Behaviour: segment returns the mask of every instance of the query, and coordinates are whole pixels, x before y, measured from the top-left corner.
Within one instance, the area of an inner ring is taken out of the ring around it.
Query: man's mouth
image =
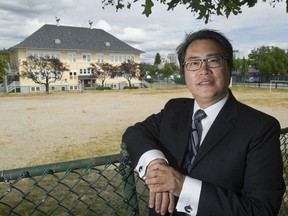
[[[197,84],[199,85],[208,85],[212,84],[212,81],[202,81]]]

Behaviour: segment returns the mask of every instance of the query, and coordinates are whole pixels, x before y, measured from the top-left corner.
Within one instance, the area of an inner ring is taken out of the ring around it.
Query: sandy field
[[[157,113],[165,104],[170,98],[181,97],[192,97],[186,88],[179,88],[177,89],[150,89],[103,91],[72,92],[64,92],[48,94],[18,94],[0,95],[0,117],[1,121],[0,128],[0,170],[17,168],[92,157],[96,157],[102,155],[108,155],[120,152],[121,136],[127,127],[137,122],[142,120],[152,113]],[[260,110],[276,117],[281,124],[282,128],[288,127],[288,90],[273,90],[271,93],[268,89],[248,88],[232,88],[233,93],[239,100]]]

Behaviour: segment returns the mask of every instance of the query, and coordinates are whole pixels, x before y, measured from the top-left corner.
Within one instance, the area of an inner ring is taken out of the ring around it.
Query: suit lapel
[[[190,101],[185,104],[184,105],[184,109],[177,113],[177,132],[176,137],[177,135],[177,141],[176,145],[177,150],[175,153],[176,158],[185,158],[187,147],[190,130],[190,129],[192,122],[192,117],[194,100],[191,100],[191,103]],[[181,167],[182,165],[182,160],[178,160],[177,163],[178,163],[178,167]]]

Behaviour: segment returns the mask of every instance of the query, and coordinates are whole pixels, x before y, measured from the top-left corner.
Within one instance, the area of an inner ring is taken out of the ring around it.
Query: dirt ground
[[[72,92],[45,94],[32,94],[26,95],[20,94],[4,95],[0,95],[0,117],[1,121],[0,128],[0,170],[17,168],[36,165],[93,157],[112,154],[120,152],[121,136],[127,127],[137,122],[142,120],[152,113],[157,113],[170,98],[181,97],[192,97],[186,88],[179,88],[177,89],[147,89],[104,91]],[[239,100],[260,110],[276,117],[279,121],[282,128],[288,127],[288,90],[273,90],[271,93],[268,89],[248,88],[232,88],[233,93]]]

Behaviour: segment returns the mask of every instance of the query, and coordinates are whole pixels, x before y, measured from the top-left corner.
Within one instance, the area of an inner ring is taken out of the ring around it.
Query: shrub
[[[113,88],[109,87],[106,87],[98,86],[97,85],[96,90],[111,90]]]
[[[138,86],[134,86],[128,87],[130,86],[125,86],[124,89],[139,89],[139,87]]]

